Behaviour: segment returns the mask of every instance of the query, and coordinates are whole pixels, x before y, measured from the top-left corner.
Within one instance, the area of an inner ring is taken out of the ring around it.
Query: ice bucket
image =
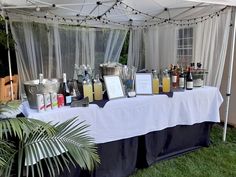
[[[25,92],[26,93],[30,108],[35,109],[37,109],[37,105],[36,94],[40,94],[54,92],[58,93],[60,88],[60,85],[62,80],[60,79],[43,79],[43,80],[42,84],[39,84],[39,80],[32,80],[24,82],[24,86]]]
[[[122,77],[122,71],[123,67],[122,64],[116,63],[111,63],[107,64],[102,64],[100,65],[100,69],[102,76],[111,75],[116,75]]]
[[[196,69],[192,71],[193,81],[193,86],[196,87],[200,87],[204,86],[204,82],[206,78],[208,72],[203,69]]]

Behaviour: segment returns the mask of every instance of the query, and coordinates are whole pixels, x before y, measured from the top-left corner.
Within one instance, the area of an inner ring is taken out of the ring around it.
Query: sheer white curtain
[[[159,32],[158,28],[150,28],[145,31],[144,39],[145,47],[145,68],[149,70],[156,69],[160,70],[159,66],[160,68],[159,47]]]
[[[26,18],[22,18],[22,20],[15,20],[10,18],[11,20],[11,28],[14,39],[16,43],[16,53],[18,69],[18,73],[20,76],[22,82],[28,80],[37,79],[39,73],[43,73],[46,78],[60,78],[63,72],[67,73],[68,78],[74,78],[74,64],[88,64],[93,68],[98,67],[100,63],[107,61],[119,61],[120,53],[128,30],[116,29],[83,28],[71,26],[59,25],[55,22],[47,23],[45,24],[33,22]]]
[[[162,26],[149,28],[145,30],[144,29],[132,30],[130,34],[130,39],[128,63],[129,65],[133,65],[138,68],[141,69],[145,68],[149,70],[156,69],[161,69],[161,68],[169,66],[169,64],[173,63],[177,63],[176,53],[177,49],[177,40],[176,38],[178,27],[177,27],[173,25],[166,25]],[[145,60],[144,63],[140,61]]]
[[[95,42],[96,36],[95,29],[89,28],[82,28],[82,31],[80,40],[81,52],[80,50],[82,62],[81,64],[85,64],[90,65],[93,69],[94,67],[95,63]],[[79,59],[78,57],[77,59]]]
[[[145,67],[144,59],[145,55],[144,44],[144,36],[143,38],[144,33],[143,29],[137,29],[135,30],[130,30],[129,46],[128,57],[127,65],[130,66],[134,66],[139,69],[144,69]]]
[[[194,62],[199,62],[203,63],[203,67],[207,69],[208,70],[208,74],[206,84],[209,85],[220,87],[224,66],[226,56],[228,41],[230,24],[231,14],[231,10],[229,9],[219,16],[220,17],[216,16],[204,22],[197,25],[196,26],[194,30],[195,31],[194,36]]]
[[[173,63],[174,64],[178,63],[177,62],[176,54],[177,48],[177,38],[176,38],[178,27],[177,27],[173,25],[166,25],[162,26],[153,28],[150,28],[145,31],[145,67],[150,70],[153,69],[160,69],[168,66]]]
[[[229,33],[231,14],[231,9],[227,9],[219,16],[215,16],[201,23],[199,23],[193,26],[194,35],[193,38],[193,62],[199,62],[203,63],[203,67],[208,70],[207,83],[205,84],[220,87],[224,66],[226,56]],[[133,65],[139,68],[143,67],[140,63],[140,56],[139,54],[143,47],[145,49],[145,68],[150,70],[153,69],[159,69],[164,68],[172,64],[177,64],[177,37],[178,31],[180,27],[173,25],[168,24],[166,25],[160,26],[153,28],[135,30],[131,31],[129,51],[128,64]],[[141,40],[143,34],[144,36],[144,41]]]
[[[109,31],[109,36],[107,41],[105,53],[104,60],[106,62],[110,61],[119,62],[119,59],[120,55],[123,45],[127,32],[127,30],[114,30],[116,29]]]
[[[164,25],[159,28],[159,52],[160,68],[168,67],[171,64],[177,64],[177,34],[179,27],[174,25]]]

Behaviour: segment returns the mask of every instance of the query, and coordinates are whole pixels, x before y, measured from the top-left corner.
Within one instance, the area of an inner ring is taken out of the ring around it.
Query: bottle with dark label
[[[193,88],[193,79],[191,71],[191,67],[189,67],[188,70],[186,78],[186,89],[188,90],[192,90]]]
[[[179,75],[179,88],[184,89],[185,87],[185,74],[184,76],[183,68],[181,68],[181,71]]]
[[[63,73],[63,82],[62,89],[62,93],[64,97],[64,102],[66,106],[70,105],[72,100],[70,92],[67,84],[66,73]]]

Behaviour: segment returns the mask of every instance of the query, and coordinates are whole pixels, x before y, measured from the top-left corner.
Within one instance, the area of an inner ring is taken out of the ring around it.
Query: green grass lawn
[[[146,169],[139,170],[130,177],[236,177],[236,128],[228,128],[227,137],[227,142],[222,142],[222,137],[223,127],[219,125],[214,125],[211,132],[211,136],[212,144],[207,148],[202,148],[193,152],[183,155],[179,157],[168,160],[163,161],[155,164]]]

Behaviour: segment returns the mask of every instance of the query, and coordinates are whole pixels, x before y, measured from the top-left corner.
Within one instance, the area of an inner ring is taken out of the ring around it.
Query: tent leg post
[[[9,41],[9,36],[8,23],[8,19],[5,19],[5,25],[7,37],[7,44],[8,58],[9,69],[10,81],[10,88],[11,96],[11,100],[14,100],[13,90],[12,75],[11,60],[10,52]]]
[[[236,9],[232,10],[233,15],[234,13],[233,19],[234,17],[233,32],[231,47],[231,55],[229,63],[228,81],[227,86],[227,95],[226,93],[227,99],[226,106],[225,119],[224,124],[223,137],[223,141],[226,141],[227,126],[228,120],[229,105],[230,99],[231,88],[232,80],[233,67],[234,61],[235,42],[236,30],[236,15],[235,10]]]
[[[228,107],[229,109],[230,97],[228,96],[227,95],[226,109],[227,107],[225,115],[226,118],[224,123],[223,138],[224,143],[226,140],[227,125],[228,123],[228,113],[229,111]]]

